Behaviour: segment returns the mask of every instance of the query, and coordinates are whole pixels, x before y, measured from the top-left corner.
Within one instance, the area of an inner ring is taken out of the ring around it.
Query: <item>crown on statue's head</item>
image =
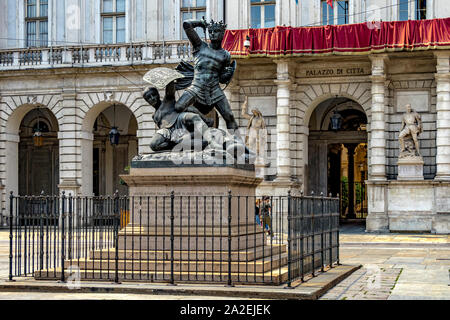
[[[227,24],[224,24],[223,21],[217,22],[216,22],[213,20],[212,19],[210,23],[207,23],[207,26],[208,30],[213,31],[218,31],[225,32],[226,28],[227,28]]]

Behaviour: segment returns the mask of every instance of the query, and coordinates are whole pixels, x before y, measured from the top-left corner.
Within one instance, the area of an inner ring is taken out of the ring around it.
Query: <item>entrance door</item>
[[[327,100],[317,106],[311,116],[309,126],[308,153],[308,160],[306,190],[309,195],[312,191],[317,195],[321,193],[334,196],[339,195],[341,205],[340,210],[341,218],[348,219],[358,218],[363,219],[367,216],[367,196],[365,182],[367,175],[367,134],[366,130],[367,118],[362,108],[355,102],[346,98],[339,97]],[[341,122],[338,127],[331,127],[331,119],[335,117],[336,112],[340,114]]]

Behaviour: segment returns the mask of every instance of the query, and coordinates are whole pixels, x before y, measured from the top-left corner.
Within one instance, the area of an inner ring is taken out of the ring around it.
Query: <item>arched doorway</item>
[[[103,110],[97,117],[94,122],[92,130],[94,137],[92,148],[92,183],[94,195],[112,195],[117,189],[121,195],[127,194],[128,190],[127,186],[121,181],[119,175],[126,173],[133,157],[138,154],[138,144],[136,135],[138,127],[136,118],[126,106],[118,103],[112,103]],[[117,144],[111,144],[109,133],[113,127],[117,127],[120,136]]]
[[[58,194],[59,172],[59,143],[57,135],[58,131],[58,124],[57,120],[51,111],[44,107],[37,107],[26,113],[20,124],[19,131],[19,139],[18,164],[19,168],[18,173],[18,191],[19,195],[39,195],[42,191],[47,195]]]
[[[367,195],[365,181],[368,172],[367,157],[367,117],[362,107],[354,100],[344,97],[334,97],[326,100],[319,104],[311,114],[309,124],[307,182],[306,189],[308,193],[339,195],[341,206],[341,218],[348,219],[364,219],[367,215]],[[339,130],[333,130],[332,118],[337,113],[341,117]]]

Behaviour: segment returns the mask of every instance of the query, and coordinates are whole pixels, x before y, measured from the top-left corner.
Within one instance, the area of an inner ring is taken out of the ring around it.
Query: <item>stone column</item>
[[[274,61],[277,63],[277,78],[275,82],[277,85],[277,143],[277,176],[276,181],[278,182],[291,181],[291,168],[290,145],[290,87],[291,81],[289,77],[289,66],[287,60],[282,59]]]
[[[8,133],[4,133],[0,136],[0,140],[4,143],[5,153],[4,162],[3,164],[5,172],[4,175],[4,182],[5,188],[2,190],[4,191],[5,207],[4,215],[9,217],[10,213],[10,203],[9,198],[11,190],[15,196],[19,195],[19,147],[20,137],[18,134]],[[8,221],[9,224],[9,218]]]
[[[387,213],[387,189],[388,183],[386,177],[386,157],[385,120],[386,100],[385,102],[386,69],[387,55],[371,55],[370,58],[372,62],[372,86],[371,90],[372,96],[371,121],[368,125],[368,135],[369,139],[368,143],[369,167],[367,186],[368,198],[368,215],[366,221],[366,231],[385,231],[389,229],[389,219]]]
[[[93,145],[94,135],[90,132],[85,132],[83,131],[79,133],[79,139],[81,155],[81,193],[85,196],[89,196],[93,195]]]
[[[59,146],[59,174],[60,184],[58,185],[60,193],[65,190],[66,195],[71,194],[74,196],[80,193],[81,167],[81,163],[80,159],[81,151],[81,147],[77,132],[77,126],[78,118],[76,114],[76,93],[71,92],[62,94],[63,99],[62,104],[63,120],[58,132]]]
[[[385,126],[385,111],[386,107],[385,96],[386,68],[387,55],[374,55],[370,57],[372,64],[372,74],[371,78],[372,82],[372,86],[371,90],[372,96],[371,121],[370,128],[370,137],[369,144],[371,159],[370,158],[369,179],[372,180],[386,180],[386,149]]]
[[[437,61],[437,72],[435,76],[437,88],[436,90],[437,94],[436,111],[437,111],[436,122],[436,127],[437,131],[436,136],[436,145],[437,149],[436,160],[436,175],[435,179],[438,180],[450,181],[450,52],[446,51],[444,52],[436,52],[435,54]]]

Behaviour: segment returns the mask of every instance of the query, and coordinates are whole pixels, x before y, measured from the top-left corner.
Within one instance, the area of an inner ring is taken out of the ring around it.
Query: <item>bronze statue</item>
[[[173,81],[166,86],[166,93],[162,102],[158,90],[154,87],[150,87],[144,94],[144,99],[156,109],[153,118],[159,129],[155,134],[151,141],[150,146],[153,151],[161,151],[170,150],[184,139],[188,135],[190,139],[192,135],[196,130],[204,138],[207,144],[210,136],[206,132],[208,128],[207,122],[212,120],[206,118],[202,115],[197,113],[193,108],[187,108],[186,112],[178,113],[175,109],[175,85]]]
[[[222,22],[215,22],[212,20],[208,23],[204,20],[188,20],[183,23],[183,27],[189,40],[193,47],[194,67],[185,62],[181,62],[176,69],[186,77],[177,81],[177,89],[186,89],[175,105],[176,112],[184,112],[189,106],[194,105],[202,114],[208,114],[214,107],[219,112],[225,121],[227,128],[236,131],[238,127],[230,106],[219,84],[228,84],[232,79],[235,69],[235,61],[231,62],[231,58],[230,53],[222,48],[221,45],[227,25]],[[209,45],[201,39],[195,30],[196,26],[208,31],[211,42]]]
[[[404,115],[402,120],[402,124],[399,135],[400,153],[399,158],[402,158],[410,156],[420,156],[419,144],[418,140],[418,136],[422,131],[422,123],[420,115],[412,109],[410,104],[407,104],[406,107],[407,111]]]

